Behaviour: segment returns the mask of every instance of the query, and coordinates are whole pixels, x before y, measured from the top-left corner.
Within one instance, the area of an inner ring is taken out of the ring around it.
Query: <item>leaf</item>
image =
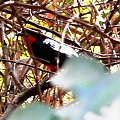
[[[57,75],[52,79],[53,83],[65,88],[68,89],[72,90],[78,99],[79,104],[80,103],[75,109],[79,108],[79,116],[80,120],[82,120],[85,113],[89,111],[93,111],[97,113],[99,112],[100,108],[104,106],[109,105],[113,102],[112,101],[119,97],[120,97],[120,73],[116,73],[112,74],[106,72],[103,65],[98,62],[97,60],[91,59],[85,56],[81,56],[78,58],[72,58],[66,62],[65,66],[63,71]],[[69,107],[66,107],[64,113],[64,114],[68,115],[72,113],[73,111],[73,109],[69,109]],[[68,108],[68,112],[67,110]]]
[[[82,110],[81,109],[80,103],[76,102],[78,103],[74,102],[71,104],[67,105],[62,108],[57,110],[56,112],[57,114],[62,120],[83,120],[81,119],[80,119]]]
[[[51,110],[46,106],[43,104],[36,103],[32,104],[22,109],[20,108],[16,109],[12,114],[7,120],[35,120],[33,119],[38,120],[54,120],[52,119],[56,120],[60,120],[60,118],[56,116],[52,110]]]
[[[100,82],[100,81],[103,77],[105,71],[104,67],[101,63],[96,60],[83,55],[81,56],[77,57],[79,58],[74,58],[74,57],[69,59],[63,67],[63,70],[62,71],[57,74],[59,75],[54,76],[52,79],[53,84],[56,84],[62,87],[67,88],[74,88],[74,86],[77,87],[77,86],[81,88],[81,89],[83,88],[85,89],[91,87],[99,82]]]
[[[110,105],[112,102],[113,101],[117,98],[120,97],[120,73],[118,72],[115,73],[106,75],[102,81],[101,79],[101,82],[95,86],[94,87],[91,93],[92,94],[94,94],[94,98],[91,102],[89,106],[90,106],[90,109],[96,112],[98,112],[101,107],[103,106]],[[89,99],[92,99],[92,95],[91,98]]]

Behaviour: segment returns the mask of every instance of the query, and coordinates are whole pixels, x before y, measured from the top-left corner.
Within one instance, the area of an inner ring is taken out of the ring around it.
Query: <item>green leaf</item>
[[[35,104],[30,104],[30,105],[24,108],[19,108],[15,110],[7,120],[54,120],[52,119],[56,120],[60,120],[60,118],[55,115],[54,111],[53,111],[43,104],[37,103],[33,103]]]
[[[77,58],[73,58],[75,57],[68,59],[68,60],[64,66],[63,65],[63,70],[58,73],[58,75],[54,76],[52,79],[53,84],[56,84],[60,86],[65,88],[69,88],[69,89],[74,87],[78,87],[77,86],[84,89],[91,87],[99,82],[101,82],[99,81],[103,78],[105,71],[105,69],[103,65],[98,61],[92,58],[82,55]]]
[[[72,58],[68,60],[63,68],[65,69],[57,75],[52,78],[53,84],[56,84],[67,89],[68,89],[72,90],[74,94],[75,94],[79,104],[75,109],[79,108],[80,109],[79,116],[80,120],[82,120],[85,113],[89,111],[93,111],[97,113],[99,112],[100,108],[104,106],[109,105],[113,102],[112,101],[119,97],[120,97],[120,74],[119,72],[112,74],[109,73],[105,71],[104,66],[98,61],[94,59],[86,57],[87,56],[81,56],[77,58]],[[66,114],[66,116],[72,113],[74,111],[71,109],[69,109],[69,107],[66,107],[64,112],[62,113]]]

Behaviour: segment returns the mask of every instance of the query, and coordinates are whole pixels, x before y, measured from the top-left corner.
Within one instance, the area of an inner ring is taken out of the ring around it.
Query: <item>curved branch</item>
[[[38,86],[36,86],[31,88],[30,88],[25,91],[21,94],[15,98],[14,99],[12,102],[11,104],[10,102],[10,104],[4,113],[2,118],[0,119],[2,120],[6,120],[6,119],[13,111],[14,110],[26,100],[30,97],[33,96],[37,95],[38,94],[39,94]],[[48,89],[53,87],[53,85],[49,82],[47,82],[45,83],[41,85],[40,84],[41,92],[44,92],[44,90]]]

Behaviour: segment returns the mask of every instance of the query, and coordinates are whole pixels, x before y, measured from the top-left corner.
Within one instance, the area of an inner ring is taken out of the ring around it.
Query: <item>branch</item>
[[[12,66],[10,63],[5,62],[4,65],[5,63],[6,71],[6,75],[8,75],[9,75],[9,71],[12,76],[13,78],[13,80],[17,86],[20,91],[24,90],[25,88],[21,83],[15,71],[13,71]],[[3,58],[7,59],[11,58],[9,56],[9,51],[7,47],[7,45],[5,41],[5,33],[4,28],[5,30],[4,26],[4,22],[1,22],[1,30],[2,34],[1,32],[2,38],[2,43],[3,47],[2,45],[3,53]],[[7,76],[6,77],[5,81],[7,78],[9,76]],[[6,83],[7,81],[4,82]]]
[[[21,20],[28,24],[35,26],[37,28],[38,28],[48,31],[46,32],[50,32],[57,36],[61,38],[61,35],[57,32],[42,26],[32,22],[23,17],[21,17]],[[75,46],[76,47],[80,47],[78,44],[73,41],[72,41],[67,38],[65,38],[65,43],[71,44]]]
[[[13,63],[22,65],[27,66],[33,68],[35,68],[35,66],[21,62],[12,60],[4,59],[0,58],[0,61],[3,61]],[[57,74],[55,72],[47,71],[49,70],[44,70],[40,68],[36,68],[39,70],[43,72],[51,73],[52,74]]]
[[[33,96],[37,95],[39,93],[38,88],[38,86],[37,86],[30,88],[25,91],[15,98],[13,100],[8,107],[4,113],[2,118],[0,119],[2,120],[6,120],[7,118],[8,117],[9,117],[14,110],[26,100],[30,97]],[[45,90],[53,87],[53,85],[49,82],[47,82],[41,85],[40,86],[42,94],[44,91]]]
[[[45,7],[46,5],[47,4],[42,5],[38,6],[40,5],[33,5],[25,4],[17,2],[12,1],[8,1],[9,2],[4,2],[4,4],[0,5],[0,11],[4,8],[10,6],[15,6],[20,7],[29,8],[33,10],[37,10]],[[6,1],[7,1],[7,0],[6,0]]]
[[[116,4],[115,5],[113,10],[112,10],[110,15],[107,21],[106,28],[104,32],[107,33],[108,32],[109,24],[110,26],[110,21],[115,13],[118,5],[119,5],[120,1],[120,0],[117,0]]]

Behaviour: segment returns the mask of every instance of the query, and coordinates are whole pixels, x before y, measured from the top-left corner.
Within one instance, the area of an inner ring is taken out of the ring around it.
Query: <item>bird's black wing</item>
[[[32,49],[34,56],[40,59],[41,62],[42,60],[42,63],[47,64],[53,65],[56,66],[57,65],[57,61],[58,51],[57,51],[53,48],[54,47],[49,44],[42,42],[36,41],[38,42],[34,42],[31,47],[32,47]],[[67,57],[65,53],[60,53],[59,56],[59,61],[60,59],[59,65],[61,66],[64,62]]]

